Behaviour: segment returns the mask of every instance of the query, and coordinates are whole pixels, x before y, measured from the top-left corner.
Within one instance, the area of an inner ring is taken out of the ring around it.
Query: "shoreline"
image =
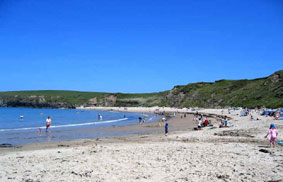
[[[28,145],[30,146],[34,144],[38,146],[38,145],[42,144],[45,146],[49,144],[50,142],[55,143],[60,143],[68,141],[69,142],[79,140],[95,140],[98,138],[124,137],[147,134],[164,134],[164,128],[165,122],[161,122],[161,119],[157,119],[156,121],[152,122],[146,122],[142,125],[138,124],[133,124],[122,126],[108,126],[96,128],[91,127],[89,128],[77,128],[76,131],[81,134],[86,133],[99,133],[95,136],[91,138],[87,138],[67,139],[61,139],[52,141],[42,142],[33,142],[13,145],[9,147],[0,147],[0,153],[2,149],[3,150],[8,150],[14,148],[25,148],[24,146]],[[169,125],[169,132],[182,131],[192,131],[197,125],[193,121],[193,112],[188,112],[188,109],[166,108],[162,108],[159,113],[153,113],[156,111],[156,107],[154,108],[146,108],[140,107],[134,108],[128,107],[126,111],[120,108],[104,107],[97,108],[85,108],[86,110],[107,111],[123,112],[156,114],[167,118]],[[204,114],[204,117],[208,116],[209,120],[213,123],[221,116],[218,115]],[[180,117],[181,113],[187,113],[187,118],[180,119]],[[173,113],[177,113],[174,118]],[[53,135],[48,135],[49,138]],[[51,130],[52,133],[52,127]]]
[[[0,153],[5,151],[8,152],[16,151],[35,150],[54,148],[59,145],[67,145],[70,147],[72,147],[74,143],[76,145],[83,144],[87,141],[100,142],[109,142],[118,141],[122,142],[127,141],[139,141],[141,136],[147,135],[156,137],[157,136],[164,136],[164,126],[167,121],[169,124],[169,134],[173,134],[185,132],[192,132],[194,127],[196,127],[196,123],[193,122],[193,114],[187,114],[186,118],[181,118],[182,114],[178,113],[175,117],[167,114],[164,115],[168,120],[165,122],[160,121],[160,119],[153,122],[146,123],[142,124],[138,124],[138,119],[136,124],[131,124],[133,125],[110,127],[111,126],[100,128],[80,128],[79,130],[90,132],[96,132],[101,133],[105,132],[116,133],[127,133],[124,135],[119,135],[105,136],[86,139],[62,140],[59,141],[41,142],[28,143],[17,146],[8,147],[4,148],[0,148]],[[215,124],[215,118],[207,118],[213,122]],[[135,133],[127,134],[132,131]]]
[[[272,118],[258,115],[254,110],[250,113],[260,120],[250,120],[250,116],[240,117],[240,111],[231,111],[231,114],[224,110],[224,114],[231,118],[229,124],[234,127],[224,128],[204,128],[203,130],[193,131],[188,129],[171,132],[169,124],[169,135],[165,137],[164,133],[138,134],[125,136],[94,139],[87,139],[57,143],[53,143],[45,146],[41,144],[35,145],[27,145],[22,148],[15,149],[11,151],[0,152],[0,161],[3,165],[0,166],[0,181],[8,181],[11,179],[15,181],[35,180],[46,181],[114,181],[164,181],[166,182],[177,181],[183,182],[190,181],[282,181],[283,179],[283,156],[282,158],[283,147],[269,148],[269,141],[263,137],[268,130],[270,123],[274,122],[279,131],[278,140],[283,140],[282,135],[283,123],[277,120],[271,120]],[[215,115],[222,114],[222,110],[218,109],[206,109],[201,112]]]

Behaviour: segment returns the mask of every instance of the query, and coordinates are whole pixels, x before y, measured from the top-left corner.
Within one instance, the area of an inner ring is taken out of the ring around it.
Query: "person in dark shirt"
[[[167,122],[165,125],[165,136],[169,135],[168,134],[168,128],[169,126]]]

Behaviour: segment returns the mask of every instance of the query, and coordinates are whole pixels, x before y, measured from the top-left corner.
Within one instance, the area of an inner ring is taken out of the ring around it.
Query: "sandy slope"
[[[185,131],[172,133],[166,137],[162,134],[138,135],[125,137],[107,138],[99,140],[87,140],[68,142],[63,142],[64,146],[59,148],[58,143],[48,145],[35,145],[26,146],[22,149],[17,149],[1,150],[0,157],[0,181],[111,181],[166,181],[170,182],[175,181],[266,181],[283,180],[283,147],[269,149],[267,140],[263,138],[268,129],[270,122],[270,118],[258,116],[261,120],[255,121],[250,121],[248,117],[242,117],[236,116],[240,111],[234,111],[229,115],[226,111],[226,115],[233,117],[230,123],[234,125],[230,128],[205,129],[200,131]],[[274,121],[279,131],[279,139],[283,139],[282,137],[283,121]],[[201,112],[208,113],[222,114],[220,110],[201,110]],[[262,149],[268,150],[268,153],[259,152]],[[218,136],[223,134],[227,136]],[[252,115],[256,116],[256,112]]]

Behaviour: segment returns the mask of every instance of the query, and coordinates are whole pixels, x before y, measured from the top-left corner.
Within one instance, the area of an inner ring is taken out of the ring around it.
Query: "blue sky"
[[[0,77],[0,91],[21,90],[70,90],[139,93],[161,91],[170,89],[175,85],[204,81],[213,81],[221,79],[237,79],[265,77],[283,68],[283,0],[240,0],[236,1],[228,0],[176,0],[136,0],[121,1],[113,0],[102,1],[90,0],[0,0],[0,62],[1,66]]]

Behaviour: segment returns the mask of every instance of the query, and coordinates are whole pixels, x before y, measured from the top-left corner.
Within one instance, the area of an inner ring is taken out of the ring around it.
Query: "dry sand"
[[[161,128],[160,133],[156,132],[151,134],[135,135],[123,137],[109,137],[98,139],[25,145],[21,148],[0,149],[0,181],[127,181],[167,181],[169,182],[176,181],[278,181],[283,180],[283,147],[269,148],[269,144],[268,140],[263,138],[266,133],[271,122],[275,123],[279,131],[278,139],[282,140],[283,121],[274,121],[269,118],[260,116],[256,113],[252,114],[261,120],[251,121],[249,117],[239,117],[239,111],[232,111],[229,115],[226,110],[223,114],[231,117],[230,124],[234,126],[230,128],[220,128],[212,129],[206,128],[200,131],[191,131],[192,125],[182,125],[184,128],[181,132],[175,123],[176,129],[166,137],[163,133],[163,126],[148,126],[151,127]],[[221,110],[211,109],[206,109],[198,112],[222,115]],[[173,122],[187,122],[191,122],[189,118],[186,120],[178,118],[170,121],[169,126],[174,126]],[[262,150],[268,153],[261,152]]]

